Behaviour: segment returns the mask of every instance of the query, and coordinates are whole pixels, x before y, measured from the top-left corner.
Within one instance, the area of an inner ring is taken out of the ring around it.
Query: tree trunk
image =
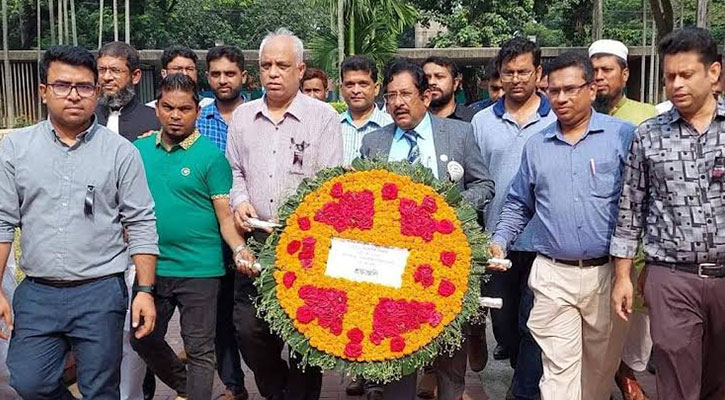
[[[130,45],[130,33],[131,29],[130,24],[130,0],[125,0],[124,12],[125,14],[125,27],[124,25],[125,42]]]
[[[63,26],[63,9],[62,5],[64,1],[65,0],[58,0],[58,44],[62,44],[64,43]]]
[[[75,0],[70,0],[70,11],[71,21],[72,35],[73,45],[76,46],[78,45],[77,34],[76,16],[75,7]]]
[[[103,27],[104,5],[104,0],[99,0],[99,25],[98,44],[98,48],[99,50],[102,46],[103,36]]]
[[[63,0],[63,17],[64,29],[65,39],[64,39],[66,44],[70,44],[71,42],[69,24],[68,10],[69,10],[68,0]]]
[[[600,40],[603,36],[603,0],[595,0],[592,8],[593,12],[592,27],[592,32],[593,40]]]
[[[7,0],[2,0],[2,22],[4,70],[4,96],[6,107],[6,128],[13,128],[15,124],[15,113],[13,97],[13,82],[11,76],[11,67],[9,58],[8,39],[8,33],[7,8],[8,10]]]
[[[338,50],[338,69],[339,71],[345,56],[345,52],[344,17],[344,8],[345,0],[337,0],[337,16]]]
[[[38,81],[40,81],[41,53],[41,45],[42,41],[41,30],[41,0],[37,0],[37,24],[36,28],[37,48],[37,57],[36,70]],[[42,120],[42,100],[40,96],[37,96],[37,113],[36,115],[38,120]],[[52,32],[52,26],[51,29]]]
[[[702,28],[706,28],[708,20],[708,0],[697,0],[697,15],[696,26]]]
[[[671,0],[649,0],[657,32],[657,42],[658,42],[669,33],[673,31],[674,27],[673,9]]]
[[[119,39],[118,21],[118,17],[117,0],[113,0],[113,21],[114,37],[114,41],[118,41]]]
[[[55,16],[54,5],[53,0],[49,0],[49,15],[50,27],[51,45],[57,44],[56,43],[55,20]]]

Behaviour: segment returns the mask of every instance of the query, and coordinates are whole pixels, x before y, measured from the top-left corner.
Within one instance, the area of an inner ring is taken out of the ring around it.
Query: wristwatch
[[[155,294],[155,286],[153,285],[134,285],[133,287],[133,291],[137,293],[140,292],[147,293],[153,295]]]

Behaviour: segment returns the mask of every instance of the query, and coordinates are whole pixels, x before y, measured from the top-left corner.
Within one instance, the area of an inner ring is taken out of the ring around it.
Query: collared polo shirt
[[[550,104],[546,96],[537,94],[541,99],[538,110],[529,121],[521,125],[511,116],[505,108],[504,98],[499,99],[494,105],[483,110],[476,114],[472,122],[476,139],[483,156],[484,161],[495,183],[496,189],[494,199],[486,209],[485,218],[485,228],[489,234],[493,233],[514,177],[519,169],[522,154],[525,143],[533,136],[540,133],[548,126],[556,121],[556,116],[551,110]],[[536,221],[532,221],[514,243],[512,249],[518,251],[532,251],[532,243],[533,232]]]
[[[133,142],[139,150],[148,174],[149,187],[156,205],[157,225],[159,240],[160,255],[157,263],[157,275],[167,277],[203,278],[221,276],[225,274],[222,252],[224,246],[213,202],[217,198],[228,197],[232,181],[231,169],[223,154],[208,138],[202,136],[196,131],[179,144],[167,150],[161,140],[161,131],[156,134]]]
[[[425,116],[414,129],[418,136],[417,142],[419,147],[420,155],[420,163],[431,170],[436,178],[438,178],[438,171],[435,146],[433,137],[432,124],[430,114],[426,112]],[[388,161],[399,161],[406,160],[410,149],[410,144],[403,134],[403,130],[397,126],[389,154]]]

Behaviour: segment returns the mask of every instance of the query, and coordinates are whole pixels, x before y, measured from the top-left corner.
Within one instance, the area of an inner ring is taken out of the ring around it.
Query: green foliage
[[[346,111],[347,109],[347,105],[344,101],[340,100],[336,100],[338,101],[333,101],[329,103],[338,113],[342,113]]]

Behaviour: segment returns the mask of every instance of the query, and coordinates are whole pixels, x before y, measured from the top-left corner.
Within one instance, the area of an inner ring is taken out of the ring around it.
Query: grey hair
[[[259,58],[261,59],[263,50],[265,46],[269,40],[278,37],[286,37],[292,40],[293,45],[295,49],[297,61],[298,65],[303,63],[304,48],[303,43],[300,38],[295,35],[292,31],[286,28],[282,27],[277,29],[273,32],[269,32],[263,39],[260,45],[259,52]]]

